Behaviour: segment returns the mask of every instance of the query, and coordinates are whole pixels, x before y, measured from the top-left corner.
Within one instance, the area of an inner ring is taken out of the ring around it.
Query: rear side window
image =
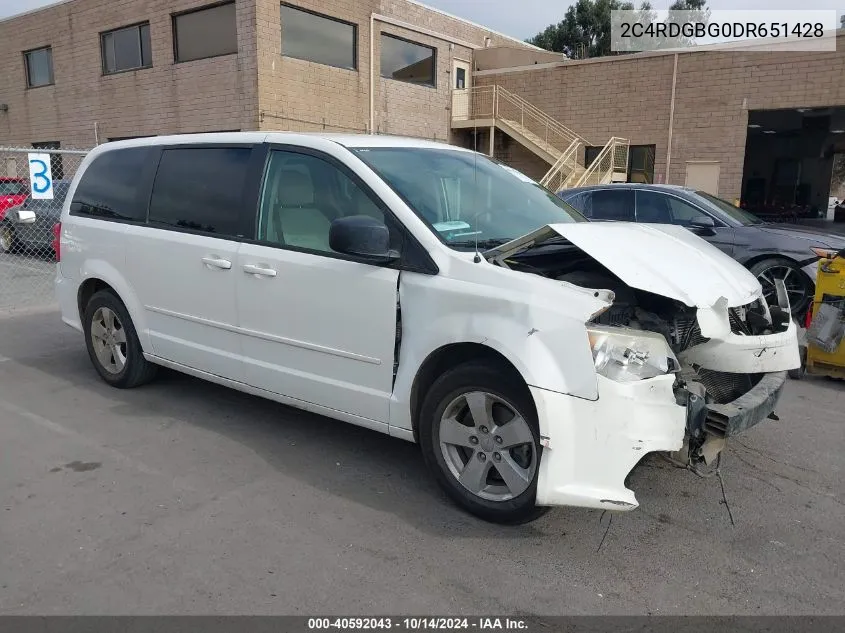
[[[240,211],[243,203],[242,196],[251,152],[251,148],[181,148],[163,150],[153,187],[149,211],[149,222],[156,225],[232,237],[240,236]]]
[[[627,221],[634,222],[634,194],[632,190],[611,188],[594,191],[591,196],[591,218],[598,220]]]
[[[70,215],[87,216],[127,221],[146,221],[145,201],[139,183],[140,179],[139,175],[149,163],[154,151],[148,147],[140,147],[114,150],[102,154],[93,160],[82,176],[74,194]]]

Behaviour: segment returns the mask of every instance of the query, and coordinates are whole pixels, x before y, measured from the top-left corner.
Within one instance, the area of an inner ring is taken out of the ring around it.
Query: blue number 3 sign
[[[53,179],[52,181],[50,154],[34,153],[28,156],[32,196],[35,199],[53,199]]]
[[[31,160],[29,164],[40,166],[40,171],[37,170],[33,171],[33,181],[32,185],[34,190],[38,193],[44,193],[50,188],[51,180],[48,174],[49,168],[45,162],[41,160]]]

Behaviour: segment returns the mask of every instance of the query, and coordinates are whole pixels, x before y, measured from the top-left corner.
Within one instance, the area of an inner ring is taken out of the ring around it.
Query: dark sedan
[[[768,299],[775,303],[775,279],[782,279],[787,289],[794,315],[803,315],[813,296],[818,257],[812,249],[845,249],[845,235],[829,232],[826,228],[764,222],[755,216],[711,194],[685,187],[668,185],[645,185],[621,183],[564,190],[558,193],[560,197],[592,220],[671,224],[685,226],[747,267],[759,280]]]
[[[53,226],[59,222],[62,207],[70,184],[70,180],[56,180],[53,187],[53,199],[34,199],[29,194],[19,206],[9,209],[4,218],[0,223],[0,253],[20,253],[31,254],[48,253],[52,250]]]

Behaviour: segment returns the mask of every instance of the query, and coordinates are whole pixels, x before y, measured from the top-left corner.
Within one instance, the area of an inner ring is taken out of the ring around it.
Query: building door
[[[453,119],[465,120],[469,119],[470,109],[471,67],[470,62],[459,59],[453,59],[452,76],[452,115]]]
[[[685,185],[689,187],[709,193],[715,196],[719,196],[719,186],[720,164],[718,161],[688,161],[686,164],[686,176]]]

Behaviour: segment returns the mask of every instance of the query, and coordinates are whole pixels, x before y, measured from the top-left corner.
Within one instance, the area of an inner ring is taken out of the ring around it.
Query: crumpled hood
[[[762,296],[760,283],[747,269],[714,246],[681,226],[620,222],[606,223],[580,222],[550,225],[484,253],[489,260],[511,256],[523,250],[561,236],[565,238],[611,271],[629,286],[677,300],[691,307],[712,307],[723,297],[727,302],[727,308],[745,305]]]

